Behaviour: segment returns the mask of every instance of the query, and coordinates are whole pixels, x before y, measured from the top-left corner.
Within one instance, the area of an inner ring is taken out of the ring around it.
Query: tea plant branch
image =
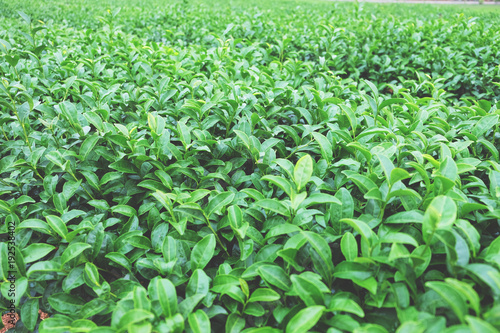
[[[4,126],[0,126],[1,131],[2,129],[2,134],[3,134],[6,140],[6,141],[10,141],[10,140],[7,135],[3,127]]]
[[[290,159],[294,154],[300,150],[309,146],[309,144],[310,144],[315,140],[310,140],[310,141],[303,145],[301,145],[295,148],[285,159]]]
[[[206,224],[211,231],[214,235],[215,236],[217,241],[222,248],[228,257],[229,256],[230,256],[228,251],[224,244],[222,242],[217,233],[213,228],[211,225],[209,220],[205,213],[203,211],[203,215],[204,215],[206,220]]]
[[[9,99],[10,99],[12,104],[9,104],[5,99],[1,98],[0,99],[0,103],[4,104],[5,105],[14,112],[15,116],[19,123],[22,128],[25,141],[31,153],[32,151],[31,145],[28,136],[27,130],[24,123],[21,120],[17,111],[17,107],[15,101],[12,96],[8,94]],[[2,130],[3,132],[3,127]]]
[[[72,176],[74,180],[78,182],[80,181],[69,167],[65,170],[65,171],[69,173]],[[89,191],[81,184],[80,187],[84,188],[83,189],[92,200],[96,200],[95,199]]]

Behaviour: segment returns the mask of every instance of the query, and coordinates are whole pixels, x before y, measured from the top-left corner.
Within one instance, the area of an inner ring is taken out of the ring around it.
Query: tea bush
[[[33,0],[22,2],[0,1],[0,221],[1,311],[11,310],[11,300],[20,316],[15,332],[271,332],[497,332],[500,328],[500,110],[500,15],[472,8],[390,4],[384,5],[311,1],[142,1],[138,0],[96,1]],[[42,321],[37,317],[39,308],[51,316]],[[9,292],[14,275],[14,296]]]

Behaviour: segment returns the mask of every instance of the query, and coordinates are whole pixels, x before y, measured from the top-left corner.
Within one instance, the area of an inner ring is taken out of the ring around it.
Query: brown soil
[[[2,320],[4,327],[4,328],[0,330],[0,333],[6,333],[9,329],[13,328],[19,319],[19,316],[16,312],[14,320],[11,321],[11,317],[9,313],[6,314],[2,315]],[[41,310],[38,311],[41,320],[43,320],[49,317],[49,315]],[[12,321],[15,323],[13,324],[12,325]]]

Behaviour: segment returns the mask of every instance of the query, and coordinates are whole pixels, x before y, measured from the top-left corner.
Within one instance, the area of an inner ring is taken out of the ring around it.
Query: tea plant
[[[1,310],[8,312],[11,298],[20,316],[14,332],[288,332],[497,332],[500,328],[500,114],[498,101],[500,80],[499,16],[449,7],[377,5],[306,1],[178,1],[47,1],[34,0],[20,3],[0,1],[0,209],[2,243],[0,247]],[[15,272],[16,297],[9,296],[11,272]],[[39,321],[38,309],[51,316]]]

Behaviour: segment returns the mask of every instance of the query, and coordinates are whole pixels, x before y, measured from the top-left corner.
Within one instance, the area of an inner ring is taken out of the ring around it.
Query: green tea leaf
[[[352,233],[348,232],[346,232],[342,238],[341,241],[341,250],[346,260],[351,261],[352,261],[357,257],[358,253],[358,246],[355,238]]]
[[[430,242],[431,239],[436,230],[441,229],[445,230],[451,228],[456,221],[457,209],[456,205],[452,199],[446,196],[438,196],[433,199],[427,208],[424,216],[422,228],[423,235],[426,242]]]
[[[202,269],[209,263],[212,258],[214,254],[216,243],[215,236],[212,234],[206,236],[196,244],[193,248],[191,255],[191,268],[193,271],[197,269]]]
[[[46,217],[48,225],[50,226],[52,230],[62,238],[65,239],[67,234],[68,234],[68,230],[65,224],[61,218],[53,215],[50,215]]]
[[[299,191],[306,186],[310,179],[313,173],[313,163],[312,159],[310,155],[305,155],[299,159],[295,166],[294,171],[294,181],[297,187],[297,191]]]
[[[202,333],[211,332],[211,327],[209,318],[205,312],[201,310],[197,310],[196,312],[192,313],[189,314],[188,319],[189,324],[191,329],[194,333]]]
[[[278,266],[272,265],[263,265],[258,268],[259,275],[260,274],[264,281],[283,290],[288,291],[291,285],[291,282],[288,276],[282,268]]]
[[[465,316],[467,313],[467,305],[461,294],[451,286],[443,282],[437,281],[430,281],[425,283],[426,287],[430,288],[440,295],[446,302],[457,316],[460,321],[463,322],[465,321]]]
[[[310,306],[306,308],[301,310],[291,318],[286,327],[286,333],[293,333],[306,332],[315,326],[321,317],[326,307],[319,305],[314,306]]]

